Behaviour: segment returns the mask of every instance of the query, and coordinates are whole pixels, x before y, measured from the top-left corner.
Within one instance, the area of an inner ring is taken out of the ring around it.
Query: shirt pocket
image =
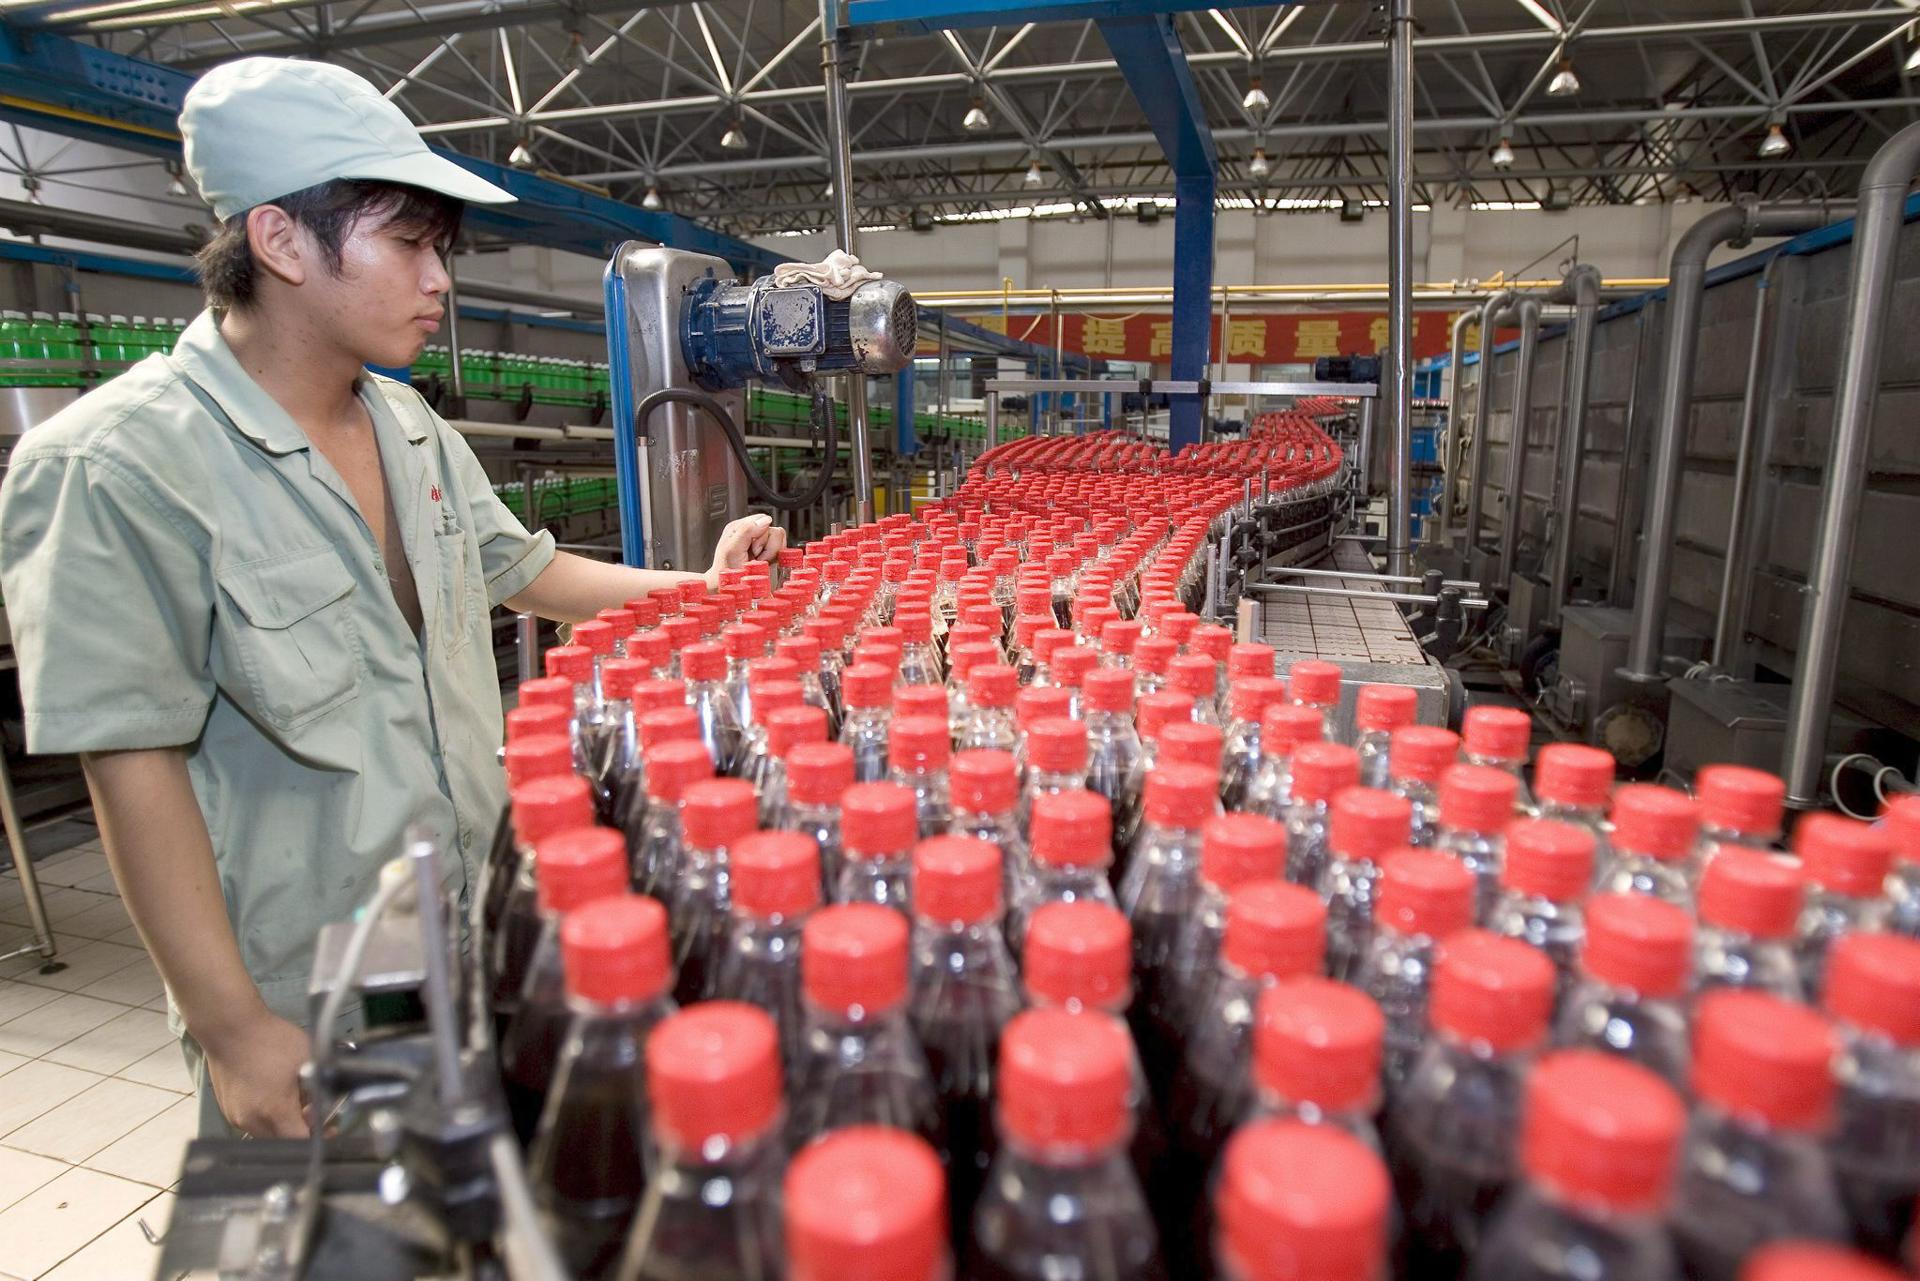
[[[330,543],[217,568],[214,577],[234,613],[224,623],[246,681],[244,711],[282,732],[297,730],[356,696],[360,680],[359,644],[350,609],[354,581]]]
[[[476,615],[485,616],[482,592],[481,567],[477,549],[467,530],[456,521],[443,520],[435,525],[435,546],[442,611],[440,621],[444,654],[452,655],[463,651],[474,639]]]

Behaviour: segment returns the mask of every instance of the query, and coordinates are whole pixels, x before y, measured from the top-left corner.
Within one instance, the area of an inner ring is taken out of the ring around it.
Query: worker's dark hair
[[[366,219],[383,228],[400,227],[431,238],[445,249],[451,246],[458,232],[464,205],[458,200],[420,188],[386,182],[337,178],[268,202],[284,211],[296,223],[308,229],[320,247],[329,272],[338,276],[345,239],[359,220]],[[196,256],[196,269],[210,306],[247,309],[257,298],[258,270],[247,235],[248,210],[229,217]]]

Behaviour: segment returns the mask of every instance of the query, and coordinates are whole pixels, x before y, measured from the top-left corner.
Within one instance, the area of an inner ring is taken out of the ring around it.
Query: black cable
[[[695,389],[668,387],[653,391],[641,401],[635,412],[635,433],[637,437],[648,437],[647,423],[656,409],[666,403],[682,403],[703,411],[720,425],[731,449],[741,466],[750,489],[758,501],[782,511],[797,511],[816,505],[827,492],[837,460],[838,442],[836,422],[831,403],[818,388],[814,393],[814,415],[817,426],[824,417],[825,455],[814,483],[802,494],[786,495],[774,490],[757,471],[749,460],[747,442],[726,408],[712,396]]]

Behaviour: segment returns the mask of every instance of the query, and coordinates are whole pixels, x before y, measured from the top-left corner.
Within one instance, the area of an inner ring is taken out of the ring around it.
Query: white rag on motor
[[[862,284],[883,279],[881,274],[863,266],[857,257],[841,250],[835,250],[818,264],[782,263],[775,267],[772,280],[776,287],[789,287],[797,285],[813,285],[833,300],[847,300]]]

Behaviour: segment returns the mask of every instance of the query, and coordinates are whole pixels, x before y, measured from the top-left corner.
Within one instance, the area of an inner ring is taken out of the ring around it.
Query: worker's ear
[[[280,206],[263,203],[247,213],[247,232],[250,251],[258,268],[295,287],[305,283],[313,267],[314,242]]]

